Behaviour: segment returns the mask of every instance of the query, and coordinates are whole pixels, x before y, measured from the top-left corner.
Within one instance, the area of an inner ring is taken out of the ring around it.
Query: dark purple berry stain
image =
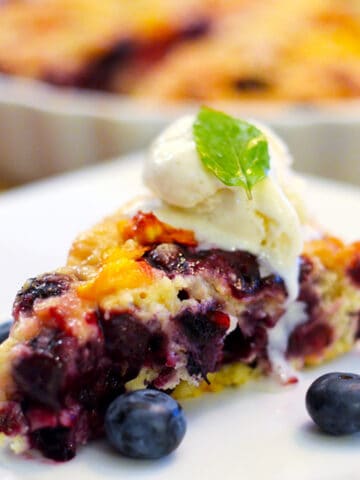
[[[56,427],[54,428],[44,428],[33,431],[30,435],[30,442],[33,448],[38,449],[46,457],[59,462],[67,461],[73,458],[76,453],[76,443],[73,430],[65,427]]]
[[[353,260],[347,271],[347,273],[354,284],[359,288],[360,288],[360,255]]]
[[[289,339],[287,354],[291,357],[295,357],[297,356],[301,357],[313,354],[319,354],[333,341],[333,330],[331,326],[325,323],[315,322],[308,322],[295,328]]]
[[[106,354],[114,361],[120,365],[124,377],[124,381],[128,381],[136,376],[143,365],[150,366],[156,364],[162,365],[166,362],[167,354],[167,337],[157,328],[151,329],[131,314],[113,312],[107,320],[100,313],[100,322],[104,337]]]
[[[53,357],[38,353],[33,353],[28,357],[24,357],[13,366],[13,376],[18,390],[21,395],[29,401],[38,403],[56,410],[60,408],[59,398],[63,380],[63,369],[62,364]]]
[[[248,93],[257,93],[268,90],[269,86],[268,82],[262,79],[255,77],[243,77],[233,81],[233,88],[239,92]]]
[[[159,269],[170,275],[173,275],[185,273],[189,273],[189,265],[186,258],[187,250],[183,247],[178,245],[165,243],[157,246],[145,254],[146,261],[154,268]]]
[[[20,404],[13,402],[8,402],[0,404],[0,431],[6,435],[13,436],[22,434],[26,431],[27,427],[27,422],[22,411]]]
[[[44,328],[39,335],[30,341],[27,346],[27,352],[13,364],[13,377],[18,391],[27,402],[33,402],[54,410],[59,410],[61,405],[61,398],[62,390],[68,385],[71,378],[75,375],[78,370],[77,363],[77,358],[79,350],[77,340],[73,337],[69,337],[61,331]]]
[[[313,263],[310,258],[309,259],[306,255],[302,255],[300,258],[300,266],[299,271],[300,269],[299,279],[300,283],[304,284],[303,283],[308,281],[312,273],[313,273],[314,267]]]
[[[257,359],[257,357],[266,357],[267,333],[264,327],[259,325],[255,327],[252,335],[245,335],[238,325],[225,339],[223,351],[223,362],[228,363],[236,361],[243,361],[247,363],[251,362]]]
[[[123,38],[113,43],[102,56],[97,56],[94,60],[77,72],[73,73],[64,72],[60,70],[51,70],[44,73],[42,79],[49,83],[66,87],[75,86],[83,88],[98,90],[113,90],[113,77],[123,70],[129,68],[133,70],[134,66],[143,71],[152,66],[164,56],[173,46],[191,39],[197,38],[205,34],[210,29],[210,21],[206,18],[197,18],[184,25],[178,32],[169,33],[168,37],[154,41],[140,42],[132,38]],[[128,85],[123,86],[120,82],[116,82],[117,91],[120,89],[123,93],[127,93]]]
[[[190,310],[186,310],[173,319],[179,326],[180,330],[186,339],[188,355],[188,360],[187,369],[191,375],[202,375],[206,380],[206,374],[215,370],[218,363],[221,359],[223,342],[223,338],[230,323],[218,322],[216,316],[223,315],[228,318],[228,317],[220,312],[212,311],[205,313],[194,313]]]
[[[199,18],[185,26],[185,28],[180,32],[180,36],[185,40],[186,39],[192,39],[200,37],[207,33],[210,30],[211,26],[209,19],[205,18],[199,19],[201,18]]]
[[[99,412],[104,403],[106,403],[107,398],[110,398],[117,393],[119,394],[124,391],[124,386],[119,368],[117,364],[112,364],[110,360],[105,357],[101,358],[97,357],[98,364],[85,373],[79,375],[76,386],[74,383],[74,395],[82,406],[86,409],[91,411],[98,409]]]
[[[151,333],[147,327],[135,319],[131,314],[123,313],[114,314],[108,319],[100,319],[104,337],[106,351],[110,357],[121,365],[125,377],[129,380],[135,377],[143,364],[149,350]]]
[[[74,395],[78,400],[82,406],[88,410],[96,410],[100,411],[108,401],[114,398],[118,395],[124,392],[124,384],[118,368],[114,365],[106,358],[102,358],[96,367],[80,376],[76,385],[74,385]]]
[[[313,271],[313,266],[306,257],[302,258],[300,273],[300,291],[298,299],[305,303],[308,320],[306,323],[298,325],[293,331],[290,336],[288,343],[287,355],[290,357],[301,357],[313,354],[321,354],[326,347],[333,341],[333,329],[324,317],[324,313],[322,309],[319,295],[314,288],[314,283],[311,279],[311,275]]]
[[[94,89],[107,89],[110,80],[112,75],[119,67],[123,65],[133,57],[137,50],[137,45],[132,39],[125,39],[114,45],[112,49],[105,55],[83,72],[83,75],[78,77],[78,82],[82,87]]]
[[[167,336],[163,333],[159,331],[154,331],[150,338],[149,345],[148,354],[144,364],[151,365],[165,365],[168,361],[168,340]]]
[[[259,267],[256,257],[248,252],[238,251],[231,252],[218,249],[196,251],[194,248],[171,244],[161,244],[148,251],[144,258],[154,268],[162,270],[171,278],[177,274],[191,275],[196,274],[206,277],[216,277],[228,284],[232,294],[236,298],[241,299],[248,295],[253,295],[266,288],[274,289],[275,288],[284,293],[284,285],[282,281],[279,277],[272,275],[261,279]]]
[[[177,296],[180,301],[182,301],[186,300],[190,298],[190,296],[186,289],[182,289],[178,292]]]
[[[62,295],[69,288],[71,280],[68,276],[57,274],[44,274],[42,276],[28,280],[24,287],[20,290],[16,297],[13,310],[15,316],[17,316],[19,312],[30,312],[33,307],[35,300],[48,298]]]
[[[221,278],[225,278],[230,287],[232,293],[234,297],[241,299],[243,296],[253,294],[261,288],[261,282],[260,273],[256,257],[246,252],[239,251],[231,252],[216,249],[214,250],[198,252],[195,259],[194,266],[195,271],[200,271],[210,272],[211,275],[216,275]]]

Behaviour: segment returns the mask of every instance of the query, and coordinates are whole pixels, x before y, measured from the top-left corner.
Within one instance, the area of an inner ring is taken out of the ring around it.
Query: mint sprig
[[[227,186],[242,186],[246,191],[248,198],[252,198],[251,189],[258,183],[266,177],[270,167],[270,161],[267,141],[265,135],[256,127],[242,120],[230,116],[226,114],[203,106],[199,111],[193,127],[193,133],[198,153],[205,167],[210,171]]]

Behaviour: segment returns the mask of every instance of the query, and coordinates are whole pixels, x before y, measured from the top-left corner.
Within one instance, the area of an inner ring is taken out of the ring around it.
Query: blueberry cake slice
[[[57,460],[68,460],[74,456],[77,446],[102,435],[104,413],[110,402],[124,391],[150,386],[172,392],[179,398],[196,395],[202,391],[215,391],[223,386],[240,384],[260,374],[269,374],[274,367],[269,354],[269,339],[271,332],[284,318],[287,294],[282,279],[275,275],[261,276],[257,257],[244,251],[227,252],[221,249],[200,250],[192,232],[172,228],[161,222],[153,214],[139,213],[129,220],[121,214],[111,217],[80,237],[73,245],[67,266],[60,270],[29,280],[18,294],[14,306],[14,320],[10,338],[0,346],[0,431],[10,437],[15,437],[14,448],[36,447],[47,457]],[[315,364],[349,350],[357,339],[360,310],[360,244],[346,246],[334,238],[324,238],[307,243],[301,259],[298,305],[303,306],[307,319],[292,330],[287,341],[285,357],[299,366]],[[291,375],[286,381],[295,381]]]
[[[0,345],[0,432],[10,439],[14,450],[39,449],[45,457],[60,461],[72,459],[78,446],[103,434],[105,413],[111,401],[126,391],[152,387],[182,398],[241,384],[260,375],[272,375],[285,384],[296,382],[296,368],[319,363],[350,350],[359,335],[360,301],[360,243],[346,245],[339,240],[315,231],[306,242],[299,240],[305,219],[296,196],[289,191],[290,178],[286,169],[287,152],[273,133],[207,109],[198,114],[192,135],[193,118],[182,119],[163,133],[152,146],[145,169],[145,181],[162,202],[123,209],[78,237],[72,246],[65,268],[28,280],[15,298],[13,312],[14,319],[9,338]],[[234,135],[232,146],[242,152],[244,165],[250,152],[251,163],[246,174],[250,183],[250,168],[257,169],[257,180],[248,192],[243,186],[225,185],[206,165],[201,156],[216,134],[222,148],[221,163],[228,171],[226,141]],[[269,152],[270,168],[264,177],[259,179],[262,166]],[[210,131],[212,135],[208,145],[202,141]]]

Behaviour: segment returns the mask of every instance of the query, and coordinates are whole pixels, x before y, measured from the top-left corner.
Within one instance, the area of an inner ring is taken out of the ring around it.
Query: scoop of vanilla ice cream
[[[259,257],[263,267],[281,276],[286,284],[290,301],[297,297],[298,291],[298,259],[303,247],[301,219],[304,210],[297,194],[292,193],[290,188],[292,175],[290,171],[291,158],[283,142],[269,129],[256,123],[257,127],[264,133],[268,141],[270,156],[270,171],[267,177],[253,187],[251,200],[247,196],[244,188],[226,186],[204,166],[197,152],[193,132],[194,116],[187,116],[178,120],[164,131],[153,143],[145,163],[144,174],[145,184],[163,201],[155,213],[160,219],[177,227],[193,230],[202,247],[216,247],[231,250],[239,249],[248,251]]]
[[[192,208],[210,197],[225,186],[210,172],[205,169],[197,153],[192,131],[192,126],[195,119],[192,115],[181,118],[168,127],[153,143],[145,163],[144,176],[145,182],[157,196],[170,205],[185,208]]]

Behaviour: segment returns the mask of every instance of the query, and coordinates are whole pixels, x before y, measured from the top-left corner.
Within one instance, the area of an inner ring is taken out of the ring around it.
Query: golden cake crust
[[[244,10],[222,18],[209,35],[188,45],[178,46],[135,87],[135,92],[138,96],[176,101],[189,98],[201,101],[223,99],[248,99],[304,101],[322,99],[357,97],[360,93],[360,12],[355,2],[339,2],[335,0],[313,1],[302,0],[285,4],[271,1],[255,2]]]

